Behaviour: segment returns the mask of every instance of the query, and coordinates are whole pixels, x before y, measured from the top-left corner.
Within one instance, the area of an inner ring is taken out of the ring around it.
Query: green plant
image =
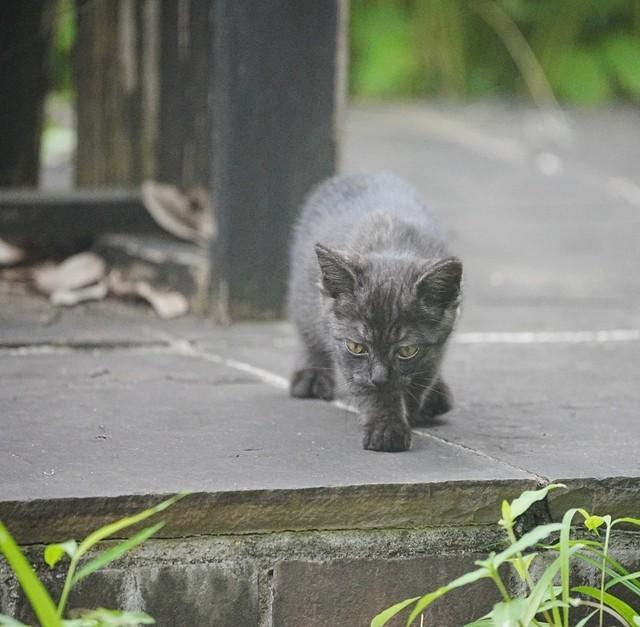
[[[355,96],[372,98],[435,95],[460,98],[525,95],[537,104],[556,103],[598,105],[615,98],[636,102],[640,99],[640,0],[432,0],[351,0],[350,40],[351,60],[350,89]]]
[[[79,544],[74,540],[46,545],[44,552],[44,561],[53,569],[66,554],[70,560],[60,598],[57,605],[5,526],[0,521],[0,551],[8,562],[34,611],[41,627],[101,627],[122,625],[154,624],[154,619],[142,612],[128,612],[101,608],[89,611],[83,611],[79,617],[71,619],[63,619],[69,594],[78,582],[117,559],[152,536],[165,525],[161,522],[141,530],[129,538],[86,559],[87,555],[100,542],[127,528],[137,524],[164,510],[187,494],[183,493],[163,501],[157,505],[132,516],[126,517],[104,526],[90,534]],[[0,627],[25,627],[22,623],[8,616],[0,615]]]
[[[498,553],[492,552],[486,559],[475,562],[478,568],[423,596],[407,599],[388,608],[376,616],[371,623],[371,627],[381,627],[403,610],[412,608],[405,624],[409,627],[419,618],[427,607],[451,591],[482,579],[489,579],[494,582],[502,598],[489,613],[465,627],[584,627],[593,619],[602,627],[605,614],[625,627],[640,627],[640,613],[611,592],[614,586],[623,586],[640,598],[640,572],[630,573],[609,554],[611,529],[620,524],[640,526],[640,519],[627,517],[612,520],[611,516],[592,515],[582,508],[571,509],[566,512],[561,522],[539,525],[517,539],[514,528],[516,520],[536,502],[545,499],[550,490],[566,487],[561,484],[552,484],[538,490],[527,491],[511,502],[502,501],[502,517],[498,523],[505,531],[508,539],[508,547]],[[600,586],[572,585],[570,565],[577,560],[599,570]],[[517,576],[526,586],[527,592],[517,596],[511,595],[504,583],[502,569],[512,567]],[[597,539],[571,539],[572,523],[576,515],[582,516],[586,532]],[[536,557],[545,566],[537,576],[532,573],[531,566]],[[586,608],[590,613],[577,620],[572,611],[577,608]],[[546,545],[540,543],[551,536],[557,537],[554,543]],[[604,528],[604,539],[600,536]]]

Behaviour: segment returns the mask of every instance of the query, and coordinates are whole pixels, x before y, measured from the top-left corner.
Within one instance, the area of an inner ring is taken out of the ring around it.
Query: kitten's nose
[[[377,364],[372,367],[371,373],[371,383],[377,386],[381,386],[388,383],[388,372],[386,368],[381,364]]]

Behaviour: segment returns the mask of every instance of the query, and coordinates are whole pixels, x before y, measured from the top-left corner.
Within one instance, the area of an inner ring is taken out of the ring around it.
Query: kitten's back
[[[423,247],[438,242],[444,244],[444,234],[414,189],[406,182],[393,174],[382,172],[371,174],[360,174],[334,177],[319,185],[305,203],[296,226],[292,251],[292,261],[300,258],[297,252],[311,252],[315,243],[320,242],[328,246],[356,252],[363,252],[362,247],[370,247],[371,243],[366,240],[366,233],[373,233],[376,223],[383,229],[394,223],[405,223],[423,235]],[[427,255],[429,251],[424,249],[415,253]],[[389,233],[389,240],[394,234]],[[398,245],[405,245],[400,240]]]
[[[314,248],[316,243],[347,253],[368,254],[386,254],[394,256],[410,256],[419,259],[440,258],[446,256],[447,251],[444,233],[413,187],[395,175],[382,173],[336,176],[319,185],[308,198],[303,207],[295,227],[290,258],[289,313],[303,333],[306,327],[315,327],[318,316],[319,294],[318,288],[319,270]]]

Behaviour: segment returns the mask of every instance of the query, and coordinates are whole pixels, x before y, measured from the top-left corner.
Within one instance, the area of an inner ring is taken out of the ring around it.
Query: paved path
[[[443,484],[453,481],[518,488],[540,480],[573,479],[596,505],[640,513],[638,444],[640,440],[640,175],[640,127],[637,113],[575,115],[569,121],[569,128],[543,126],[532,112],[480,107],[454,110],[410,106],[351,109],[348,119],[343,170],[391,169],[418,184],[443,220],[466,267],[466,304],[461,326],[447,359],[446,372],[456,396],[457,407],[430,429],[419,430],[410,453],[380,454],[361,450],[356,417],[345,409],[320,402],[289,400],[284,391],[296,340],[288,324],[241,324],[222,330],[194,318],[161,323],[141,310],[110,302],[55,313],[43,300],[13,292],[0,294],[0,505],[38,499],[168,493],[185,488],[206,493],[386,484]]]

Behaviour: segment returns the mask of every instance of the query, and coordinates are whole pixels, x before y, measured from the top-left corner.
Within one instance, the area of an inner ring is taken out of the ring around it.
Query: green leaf
[[[371,627],[383,627],[389,620],[408,606],[416,601],[421,597],[416,597],[407,599],[392,606],[386,609],[374,617],[371,623]]]
[[[600,516],[594,515],[590,515],[584,522],[584,526],[590,531],[594,531],[596,530],[605,523],[605,519]]]
[[[629,624],[633,625],[635,620],[640,617],[630,605],[611,594],[606,592],[602,595],[600,590],[590,586],[578,586],[571,589],[572,591],[595,599],[599,602],[602,602],[610,608],[622,616]]]
[[[62,557],[65,554],[72,558],[76,553],[78,546],[75,540],[72,539],[62,543],[50,544],[45,547],[44,556],[45,561],[50,568],[53,568]]]
[[[566,488],[565,484],[550,484],[540,489],[523,492],[520,496],[513,500],[510,506],[511,515],[514,519],[526,512],[535,502],[543,500],[548,494],[552,490],[559,488]]]
[[[592,553],[601,559],[596,560],[591,555],[587,555],[583,552],[577,553],[575,557],[589,565],[597,569],[602,569],[602,561],[603,553],[596,551],[590,550],[589,553]],[[614,569],[609,566],[605,566],[605,573],[611,577],[615,577],[621,574],[624,575],[628,575],[624,568],[609,556],[605,556],[606,563],[607,562],[614,565]],[[640,596],[640,585],[637,585],[635,579],[626,579],[625,577],[621,577],[619,582],[638,596]]]
[[[522,598],[515,598],[508,601],[500,602],[495,604],[493,610],[493,623],[498,627],[518,627],[522,617],[526,609],[526,601]],[[527,625],[530,623],[523,623]]]
[[[130,550],[145,541],[165,525],[164,521],[142,530],[130,538],[104,551],[82,566],[77,572],[72,580],[72,586],[84,578],[122,556]]]
[[[415,85],[424,79],[421,69],[421,57],[416,52],[416,43],[413,36],[411,17],[402,5],[394,3],[382,3],[373,11],[364,9],[353,22],[351,35],[352,61],[350,80],[356,95],[368,97],[382,97],[415,92]]]
[[[464,627],[493,627],[494,623],[493,618],[493,613],[492,613],[475,621],[471,623],[467,623]]]
[[[549,565],[538,579],[527,600],[526,607],[526,611],[523,615],[522,623],[529,626],[533,621],[536,615],[540,611],[540,607],[546,599],[549,588],[552,586],[553,580],[561,566],[562,562],[562,556],[560,556]],[[574,553],[582,549],[582,546],[578,545],[570,548],[568,554],[569,558]],[[561,607],[568,613],[569,603],[569,599],[562,599]],[[568,624],[568,620],[564,624]]]
[[[519,576],[522,581],[526,581],[526,577],[529,571],[529,568],[533,560],[538,554],[534,552],[521,557],[517,557],[511,558],[507,560],[515,569]]]
[[[640,518],[624,517],[623,518],[615,519],[617,520],[613,521],[612,526],[619,523],[632,524],[638,526],[640,526]]]
[[[566,604],[561,601],[556,599],[557,600],[550,601],[540,604],[539,608],[539,612],[549,611],[549,609],[560,608],[566,607]]]
[[[135,515],[126,517],[104,526],[88,535],[80,544],[71,561],[60,598],[58,603],[57,614],[62,617],[72,587],[75,575],[75,569],[78,563],[79,559],[98,543],[103,540],[130,526],[137,524],[159,512],[163,511],[188,494],[188,492],[184,492],[163,501],[157,505]]]
[[[631,581],[638,586],[640,586],[640,571],[634,571],[636,572],[629,573],[622,575],[617,575],[612,577],[605,585],[605,589],[608,589],[616,585],[627,581]],[[637,596],[640,596],[640,589],[636,589],[635,592]]]
[[[507,500],[503,500],[501,506],[501,511],[502,517],[498,524],[506,528],[511,528],[513,521],[514,515],[513,517],[511,506]]]
[[[452,590],[472,583],[480,579],[489,577],[489,571],[485,568],[480,568],[465,574],[446,585],[441,587],[435,591],[425,595],[418,600],[406,623],[407,627],[409,627],[413,622],[428,606],[448,592]]]
[[[554,58],[550,67],[548,76],[556,94],[566,102],[578,105],[594,105],[601,104],[610,99],[612,92],[608,74],[597,49],[583,47],[566,48]]]
[[[29,627],[13,618],[3,614],[0,614],[0,627]]]
[[[619,33],[610,37],[604,44],[603,48],[604,58],[609,67],[612,71],[617,81],[626,92],[631,96],[640,97],[640,43],[634,35]]]
[[[60,627],[60,621],[57,615],[55,606],[50,596],[40,580],[35,574],[31,566],[22,553],[11,535],[4,525],[0,521],[0,550],[4,555],[16,576],[42,627]]]
[[[113,523],[106,525],[92,533],[84,539],[78,547],[77,556],[83,555],[99,542],[126,528],[136,524],[166,509],[184,497],[189,493],[181,493],[163,501],[157,505],[133,516],[125,517]]]
[[[540,525],[524,535],[517,541],[501,552],[485,561],[476,563],[483,566],[488,561],[492,562],[495,569],[496,569],[510,558],[519,553],[536,544],[555,531],[560,531],[563,526],[559,523],[548,523],[550,524]]]

